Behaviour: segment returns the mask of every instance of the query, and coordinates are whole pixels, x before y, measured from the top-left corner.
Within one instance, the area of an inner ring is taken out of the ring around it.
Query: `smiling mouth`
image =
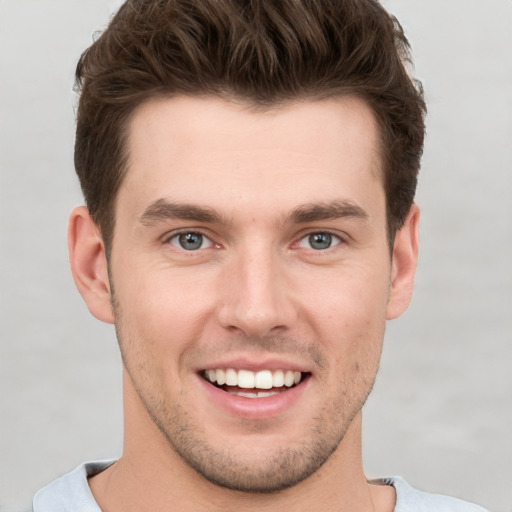
[[[212,369],[203,371],[202,376],[205,380],[216,387],[233,395],[249,398],[263,398],[276,395],[284,392],[300,384],[309,374],[296,371],[286,370],[278,370],[274,371],[266,370],[255,372],[243,369],[237,370],[229,368],[227,369]]]

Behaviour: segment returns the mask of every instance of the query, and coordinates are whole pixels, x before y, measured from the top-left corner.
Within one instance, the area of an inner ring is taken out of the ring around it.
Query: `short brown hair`
[[[77,87],[81,93],[78,109],[75,150],[75,166],[89,211],[100,229],[109,253],[115,220],[115,199],[127,166],[126,130],[131,115],[139,105],[151,98],[178,94],[219,96],[243,101],[259,108],[270,108],[289,101],[351,95],[362,98],[371,106],[379,124],[382,148],[383,180],[386,197],[389,240],[401,226],[414,199],[424,137],[424,118],[426,110],[421,87],[407,72],[406,65],[410,58],[408,43],[398,22],[375,0],[129,0],[124,3],[101,36],[82,54],[76,69]]]

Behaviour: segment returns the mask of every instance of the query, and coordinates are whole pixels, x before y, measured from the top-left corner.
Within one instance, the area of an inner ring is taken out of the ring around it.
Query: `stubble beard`
[[[235,453],[226,449],[218,448],[208,441],[204,428],[178,403],[169,403],[165,388],[146,385],[152,375],[156,374],[144,350],[134,351],[135,345],[121,329],[121,316],[118,305],[112,300],[116,321],[116,332],[124,365],[139,398],[149,416],[166,440],[172,451],[178,454],[183,461],[199,475],[214,485],[230,490],[251,493],[272,493],[287,489],[303,481],[315,473],[326,463],[342,442],[354,418],[361,410],[373,386],[378,368],[378,359],[372,372],[364,375],[360,372],[358,363],[354,365],[353,373],[341,381],[338,389],[332,391],[330,399],[316,417],[311,419],[311,425],[304,435],[302,440],[294,446],[258,452],[258,448],[253,441],[249,450],[247,446]],[[125,345],[130,346],[134,359],[129,359]],[[259,427],[253,425],[248,430],[253,434]],[[356,397],[352,392],[358,390]],[[268,347],[268,340],[264,342]]]
[[[212,484],[231,490],[249,493],[271,493],[285,490],[303,481],[315,473],[326,463],[342,442],[348,429],[356,415],[360,411],[370,389],[362,402],[350,404],[345,400],[335,407],[336,413],[330,407],[313,420],[313,425],[305,435],[303,441],[295,447],[268,450],[258,453],[258,446],[252,446],[250,450],[246,447],[238,453],[234,453],[226,449],[219,449],[206,441],[207,436],[202,427],[192,420],[187,412],[179,405],[167,406],[148,403],[144,396],[138,392],[140,398],[146,410],[174,452],[178,454],[185,463]]]

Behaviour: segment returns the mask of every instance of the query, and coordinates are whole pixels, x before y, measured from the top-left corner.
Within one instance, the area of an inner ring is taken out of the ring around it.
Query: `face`
[[[136,112],[129,129],[130,165],[116,202],[116,222],[110,265],[115,321],[127,377],[125,392],[139,402],[171,452],[210,481],[224,487],[248,491],[267,491],[289,487],[314,473],[335,453],[372,387],[379,362],[386,317],[395,315],[392,259],[386,237],[385,200],[380,173],[376,122],[369,108],[361,101],[350,98],[293,104],[284,108],[259,113],[219,99],[179,97],[146,103]]]

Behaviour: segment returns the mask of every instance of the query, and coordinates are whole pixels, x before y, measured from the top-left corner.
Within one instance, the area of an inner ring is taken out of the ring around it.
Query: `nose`
[[[218,317],[220,325],[224,328],[231,331],[237,331],[249,337],[261,337],[278,334],[288,330],[297,319],[297,309],[292,298],[293,292],[293,286],[286,273],[286,264],[269,248],[252,248],[236,256],[232,262],[224,269],[221,295],[222,299],[219,309]]]

